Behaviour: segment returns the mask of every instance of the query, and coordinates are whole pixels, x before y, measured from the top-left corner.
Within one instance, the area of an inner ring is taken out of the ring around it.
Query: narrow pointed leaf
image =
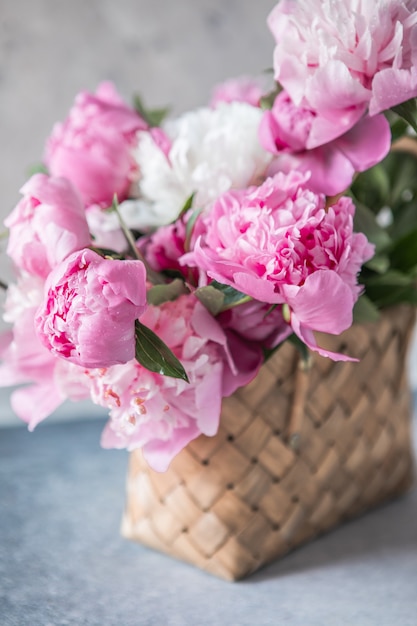
[[[133,99],[133,103],[134,107],[137,112],[145,121],[150,127],[155,127],[159,126],[168,114],[171,108],[167,107],[154,109],[148,109],[144,104],[142,99],[139,94],[135,94]]]
[[[181,218],[192,206],[193,202],[196,192],[193,192],[187,199],[184,204],[179,214],[178,218]]]
[[[224,296],[224,302],[222,310],[226,310],[252,300],[252,298],[246,294],[243,293],[230,286],[220,283],[214,280],[210,285],[221,292]]]
[[[311,358],[310,354],[309,349],[306,344],[305,344],[297,335],[293,334],[289,336],[287,340],[294,345],[294,346],[299,352],[302,359],[305,363],[308,363]]]
[[[167,284],[160,284],[152,286],[147,292],[147,300],[150,305],[158,306],[164,302],[176,300],[179,296],[188,292],[183,281],[178,278]]]
[[[194,210],[194,211],[188,220],[186,226],[186,236],[184,246],[185,251],[189,251],[190,249],[191,238],[195,224],[200,214],[202,214],[203,208],[201,207]]]
[[[416,228],[395,242],[390,252],[390,258],[393,269],[394,268],[404,272],[408,272],[417,266],[417,230]]]
[[[388,233],[379,225],[373,212],[361,202],[356,202],[356,209],[354,219],[354,225],[355,231],[364,233],[370,242],[374,244],[376,253],[387,248],[391,242]]]
[[[375,322],[379,320],[380,314],[378,309],[376,306],[366,295],[362,295],[358,300],[355,305],[353,311],[353,322],[358,323]]]
[[[411,275],[405,274],[396,270],[389,270],[386,274],[367,278],[365,282],[365,292],[367,297],[379,308],[390,306],[403,302],[416,302],[417,291],[415,285],[415,278]]]
[[[136,338],[136,346],[135,355],[138,362],[148,370],[162,375],[189,381],[188,377],[182,364],[168,347],[153,331],[136,320],[135,324]]]
[[[214,316],[218,315],[221,311],[224,304],[225,297],[223,293],[211,285],[207,285],[209,286],[202,287],[196,290],[194,294],[212,315]]]
[[[37,163],[30,166],[29,165],[28,172],[27,172],[29,177],[34,175],[38,173],[49,174],[49,172],[46,166],[42,163]]]
[[[413,98],[392,108],[393,111],[410,124],[410,125],[417,133],[417,106],[416,99]]]

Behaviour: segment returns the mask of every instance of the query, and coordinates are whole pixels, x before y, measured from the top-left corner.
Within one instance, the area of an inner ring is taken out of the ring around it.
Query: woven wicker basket
[[[410,398],[405,367],[407,347],[414,324],[414,311],[406,306],[385,312],[378,324],[354,327],[339,337],[320,337],[320,344],[332,350],[343,350],[360,358],[360,363],[337,363],[316,356],[308,372],[300,368],[297,351],[289,344],[283,345],[263,367],[255,380],[224,401],[220,429],[214,438],[201,436],[178,455],[167,472],[162,474],[150,470],[138,452],[132,453],[127,486],[127,505],[122,524],[122,535],[194,564],[215,575],[230,580],[240,579],[306,541],[373,506],[406,490],[412,481],[412,457],[410,437]]]

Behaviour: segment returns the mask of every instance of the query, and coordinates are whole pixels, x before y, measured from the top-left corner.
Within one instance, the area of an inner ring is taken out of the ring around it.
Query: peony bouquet
[[[42,166],[21,189],[22,199],[4,222],[9,232],[8,251],[16,270],[15,282],[7,286],[4,319],[13,326],[1,339],[0,385],[20,385],[12,394],[13,409],[32,429],[67,399],[89,398],[111,412],[100,441],[105,448],[141,448],[149,465],[163,472],[177,453],[200,434],[214,436],[219,428],[222,399],[253,379],[264,361],[285,341],[335,360],[355,360],[355,355],[330,352],[321,347],[315,331],[339,335],[356,321],[376,320],[380,308],[402,302],[417,303],[417,169],[415,132],[417,121],[417,0],[280,0],[267,20],[275,41],[273,82],[266,89],[262,79],[240,78],[217,86],[209,105],[172,119],[162,110],[147,110],[139,97],[128,107],[111,83],[102,83],[95,93],[80,92],[65,122],[56,124],[46,144]]]

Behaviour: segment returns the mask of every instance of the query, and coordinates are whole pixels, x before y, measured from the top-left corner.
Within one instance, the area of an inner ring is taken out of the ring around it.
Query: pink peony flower
[[[187,243],[187,222],[193,215],[192,209],[183,216],[171,224],[158,228],[153,234],[138,240],[137,244],[140,248],[147,261],[153,269],[159,272],[167,270],[179,272],[185,275],[186,280],[190,280],[190,268],[186,268],[180,263],[180,259],[186,252],[186,246],[192,248],[196,240],[204,227],[201,220],[197,220],[190,230],[189,240]]]
[[[310,134],[310,148],[322,145],[341,135],[354,126],[368,107],[370,116],[417,96],[417,6],[415,0],[377,0],[370,2],[343,0],[281,0],[271,12],[268,23],[276,41],[274,60],[275,77],[283,86],[296,104],[320,113]]]
[[[274,304],[286,304],[290,307],[292,328],[308,345],[322,354],[305,330],[325,330],[332,334],[339,334],[351,325],[353,306],[360,292],[357,282],[357,275],[363,263],[373,255],[373,248],[362,234],[353,233],[354,206],[350,198],[344,197],[326,211],[324,196],[315,194],[305,187],[307,177],[295,171],[288,175],[278,174],[257,188],[226,193],[215,202],[210,213],[202,218],[207,232],[198,238],[193,251],[183,256],[181,262],[186,265],[196,266],[206,271],[209,277],[229,285],[259,301]]]
[[[13,330],[3,333],[0,337],[0,386],[23,385],[12,392],[11,402],[14,412],[29,425],[29,430],[33,430],[37,424],[49,415],[68,398],[79,400],[89,396],[86,376],[83,369],[56,357],[40,343],[35,331],[34,322],[37,306],[42,301],[43,281],[28,275],[20,277],[18,283],[9,286],[5,308],[5,319],[13,324]]]
[[[51,269],[72,253],[91,244],[91,239],[82,202],[72,184],[63,178],[54,178],[41,174],[36,174],[22,187],[21,192],[24,196],[6,220],[5,225],[10,229],[7,252],[19,268],[37,276],[46,277]]]
[[[147,371],[136,361],[99,370],[90,370],[89,374],[93,401],[110,409],[110,418],[102,437],[102,446],[134,449],[141,446],[149,464],[157,471],[165,471],[174,456],[191,441],[202,433],[212,437],[218,430],[222,398],[248,382],[256,375],[262,360],[261,350],[253,346],[247,346],[235,336],[228,339],[216,321],[194,296],[188,295],[166,303],[158,307],[149,306],[142,319],[143,323],[156,332],[182,362],[187,372],[190,382],[161,376]]]
[[[98,204],[104,207],[111,205],[115,193],[120,201],[126,198],[128,190],[136,171],[136,166],[131,152],[137,143],[136,132],[148,126],[138,114],[124,103],[111,83],[105,82],[100,85],[95,94],[81,92],[77,97],[74,105],[64,123],[56,124],[46,146],[45,161],[52,175],[66,177],[78,188],[86,205]]]
[[[139,239],[137,242],[150,265],[155,271],[173,270],[183,272],[183,267],[179,264],[179,259],[185,252],[186,227],[183,218],[169,225],[160,227],[153,234],[146,238]]]
[[[122,261],[103,258],[91,250],[85,249],[72,255],[54,269],[46,281],[44,299],[34,320],[39,339],[53,353],[83,367],[104,367],[129,361],[135,357],[135,333],[134,322],[146,311],[146,272],[142,261],[130,260]]]
[[[212,108],[216,108],[220,102],[225,102],[229,103],[235,101],[240,102],[244,102],[251,105],[251,106],[258,107],[263,94],[263,90],[259,81],[251,77],[243,76],[242,77],[234,78],[227,80],[217,85],[213,90],[210,105]]]
[[[259,136],[261,144],[265,149],[278,156],[271,164],[268,171],[271,176],[281,170],[287,173],[294,169],[304,172],[310,172],[309,188],[315,192],[335,195],[345,190],[351,183],[356,171],[365,171],[380,161],[388,154],[391,144],[391,136],[389,124],[383,115],[363,118],[344,134],[326,144],[310,149],[311,138],[318,115],[313,111],[294,104],[286,91],[282,91],[275,100],[272,109],[264,113],[259,129]]]

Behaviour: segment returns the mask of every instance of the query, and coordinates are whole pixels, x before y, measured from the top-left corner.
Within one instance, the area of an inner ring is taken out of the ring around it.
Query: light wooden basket
[[[407,348],[416,317],[410,307],[402,306],[385,312],[378,323],[353,327],[340,337],[320,337],[320,344],[334,351],[344,351],[359,358],[359,363],[337,363],[314,355],[312,367],[307,371],[301,368],[297,351],[289,344],[283,345],[262,368],[255,380],[224,401],[220,429],[215,437],[200,436],[178,455],[167,472],[162,474],[152,471],[143,460],[140,452],[132,452],[127,485],[127,503],[122,525],[123,535],[193,564],[229,581],[240,579],[335,525],[405,491],[412,482],[411,420],[410,399],[406,370]]]

